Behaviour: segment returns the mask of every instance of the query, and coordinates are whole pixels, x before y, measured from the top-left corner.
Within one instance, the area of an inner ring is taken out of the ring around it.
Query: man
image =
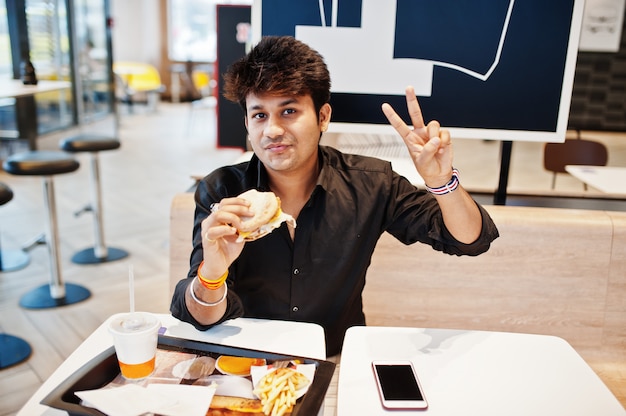
[[[381,107],[391,124],[402,137],[418,171],[431,191],[419,190],[393,171],[387,161],[344,153],[318,144],[331,119],[330,77],[322,56],[293,37],[266,37],[245,57],[233,64],[225,75],[224,93],[229,100],[240,103],[245,113],[245,123],[254,155],[249,162],[217,169],[202,180],[197,187],[193,246],[188,277],[178,283],[171,304],[172,315],[203,330],[228,319],[240,316],[314,322],[324,326],[328,356],[340,352],[345,330],[351,326],[365,324],[361,297],[367,269],[377,241],[385,230],[406,244],[424,242],[438,250],[457,255],[477,255],[487,250],[498,233],[490,217],[461,186],[452,164],[452,149],[449,132],[433,121],[425,125],[412,87],[406,89],[407,103],[414,129],[409,128],[387,103]],[[273,192],[280,198],[283,211],[297,219],[297,228],[285,224],[267,236],[253,242],[238,242],[236,233],[242,217],[251,215],[248,202],[235,196],[251,188]]]

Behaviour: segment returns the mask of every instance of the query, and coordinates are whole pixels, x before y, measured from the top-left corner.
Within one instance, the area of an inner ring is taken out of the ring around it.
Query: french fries
[[[268,416],[281,416],[291,411],[296,402],[296,391],[307,386],[311,382],[305,375],[291,368],[279,368],[274,371],[268,373],[260,379],[258,386],[254,389],[254,393],[261,399],[263,413]]]

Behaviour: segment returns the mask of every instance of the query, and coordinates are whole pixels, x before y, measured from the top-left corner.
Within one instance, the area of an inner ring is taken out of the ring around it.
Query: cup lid
[[[131,313],[124,313],[116,315],[111,322],[109,326],[110,330],[117,333],[135,333],[154,330],[156,327],[160,326],[160,322],[154,314],[143,312],[135,312]]]

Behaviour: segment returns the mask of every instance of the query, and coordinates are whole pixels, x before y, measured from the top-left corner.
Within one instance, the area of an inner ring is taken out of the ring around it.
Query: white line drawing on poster
[[[393,59],[394,30],[381,30],[381,28],[395,28],[396,10],[396,0],[363,0],[361,26],[357,28],[337,26],[337,18],[338,0],[332,0],[331,26],[326,26],[326,11],[322,0],[319,0],[319,9],[322,26],[314,26],[296,25],[295,37],[310,45],[323,55],[333,77],[332,91],[336,93],[393,94],[403,90],[409,83],[414,86],[418,96],[431,96],[432,88],[433,70],[435,66],[444,67],[464,73],[485,82],[496,69],[501,56],[515,0],[510,0],[505,18],[503,22],[499,42],[489,69],[483,74],[453,63],[420,59]],[[354,69],[354,65],[368,65],[362,61],[365,55],[372,64],[365,68]],[[376,82],[366,82],[370,78],[375,78]],[[346,47],[336,47],[339,42]]]

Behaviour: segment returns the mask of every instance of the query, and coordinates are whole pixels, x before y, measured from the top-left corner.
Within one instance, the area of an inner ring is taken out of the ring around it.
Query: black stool
[[[122,249],[107,247],[105,243],[102,212],[98,151],[114,150],[120,147],[119,139],[104,136],[88,134],[83,134],[62,140],[59,147],[64,151],[73,153],[84,152],[90,152],[91,156],[92,184],[92,204],[89,204],[74,215],[79,215],[86,211],[91,211],[94,215],[94,225],[95,247],[85,249],[77,253],[72,257],[72,261],[79,264],[90,264],[108,262],[118,260],[127,257],[128,253]]]
[[[29,263],[30,259],[27,253],[23,250],[4,250],[0,249],[0,272],[8,272],[22,269]],[[5,184],[0,182],[0,205],[3,205],[8,202],[13,198],[13,191]]]
[[[58,151],[29,151],[12,155],[4,161],[3,167],[6,172],[17,175],[43,176],[44,200],[48,213],[46,237],[46,241],[49,251],[51,271],[50,285],[44,285],[29,292],[20,299],[20,305],[25,308],[38,309],[67,305],[79,302],[86,299],[90,296],[89,290],[81,286],[70,284],[64,284],[61,274],[58,231],[54,188],[53,175],[74,172],[79,168],[79,162],[66,153]]]

